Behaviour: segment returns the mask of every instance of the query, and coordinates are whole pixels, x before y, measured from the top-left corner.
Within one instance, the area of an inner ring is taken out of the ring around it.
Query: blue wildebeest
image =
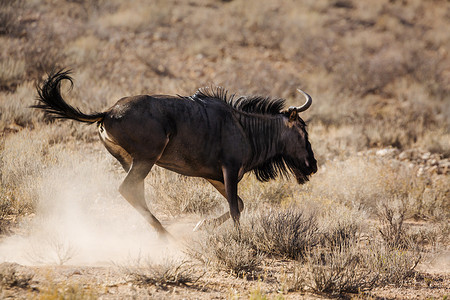
[[[237,193],[238,183],[246,172],[253,171],[259,181],[267,181],[281,175],[288,175],[292,173],[300,185],[308,180],[308,176],[316,172],[317,164],[309,141],[304,121],[299,117],[299,113],[309,108],[312,100],[309,95],[300,90],[307,100],[302,106],[284,109],[285,100],[250,96],[239,97],[229,96],[224,88],[208,88],[200,89],[192,96],[142,95],[122,98],[105,112],[86,114],[68,104],[61,95],[60,88],[62,80],[67,80],[73,85],[69,70],[52,73],[38,88],[38,104],[33,107],[42,109],[52,117],[97,124],[100,138],[106,148],[121,164],[127,174],[119,189],[122,196],[162,235],[169,234],[147,207],[144,194],[144,180],[154,164],[187,176],[204,177],[227,199],[230,212],[206,223],[218,225],[231,216],[237,226],[244,205]],[[205,223],[201,221],[195,228],[202,227]]]

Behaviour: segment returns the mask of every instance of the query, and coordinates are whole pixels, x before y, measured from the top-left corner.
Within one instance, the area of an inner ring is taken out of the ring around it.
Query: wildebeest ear
[[[288,113],[289,117],[289,121],[291,122],[297,120],[298,114],[297,110],[295,109],[289,109]]]

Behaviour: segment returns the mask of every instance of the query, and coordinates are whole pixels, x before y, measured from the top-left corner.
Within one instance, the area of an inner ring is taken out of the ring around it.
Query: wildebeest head
[[[276,116],[281,122],[266,131],[264,135],[259,134],[259,140],[256,140],[254,148],[258,149],[258,144],[265,142],[269,144],[268,148],[272,150],[267,152],[271,158],[266,160],[255,168],[253,170],[258,180],[265,182],[276,178],[278,175],[287,176],[294,174],[299,184],[305,183],[310,175],[317,171],[317,164],[309,141],[305,122],[300,118],[299,114],[309,108],[312,102],[311,97],[302,91],[297,90],[305,96],[306,100],[305,104],[299,107],[289,107],[289,109],[283,109],[285,101],[284,99],[267,100],[247,101],[254,106],[260,105],[260,110],[264,106],[264,111]],[[244,101],[238,104],[238,108],[242,109],[244,107],[248,110]]]
[[[288,109],[282,112],[285,117],[285,130],[282,132],[285,143],[285,151],[283,159],[286,165],[295,176],[299,184],[301,184],[308,180],[308,176],[316,172],[317,170],[317,163],[308,138],[308,134],[306,130],[306,124],[299,115],[299,113],[305,111],[310,107],[312,100],[310,96],[301,90],[297,90],[304,95],[306,99],[306,103],[299,107],[294,107],[292,106]]]

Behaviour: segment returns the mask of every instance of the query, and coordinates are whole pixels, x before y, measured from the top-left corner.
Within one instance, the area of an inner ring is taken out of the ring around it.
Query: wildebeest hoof
[[[206,219],[202,219],[204,220],[199,221],[193,229],[194,232],[199,231],[205,229],[205,227]]]
[[[214,220],[208,219],[204,219],[200,221],[196,224],[196,225],[193,230],[194,232],[199,231],[205,230],[209,230],[215,227],[214,224],[215,226]]]

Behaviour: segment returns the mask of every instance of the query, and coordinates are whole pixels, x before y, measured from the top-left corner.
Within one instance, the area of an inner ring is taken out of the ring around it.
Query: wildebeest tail
[[[71,119],[82,122],[89,123],[101,122],[105,116],[104,112],[100,113],[84,114],[78,109],[68,104],[63,98],[60,91],[61,82],[64,80],[69,80],[72,89],[73,81],[70,75],[70,70],[65,70],[63,69],[56,72],[50,73],[47,79],[42,84],[37,87],[38,97],[37,99],[39,103],[31,107],[44,110],[52,119]]]

